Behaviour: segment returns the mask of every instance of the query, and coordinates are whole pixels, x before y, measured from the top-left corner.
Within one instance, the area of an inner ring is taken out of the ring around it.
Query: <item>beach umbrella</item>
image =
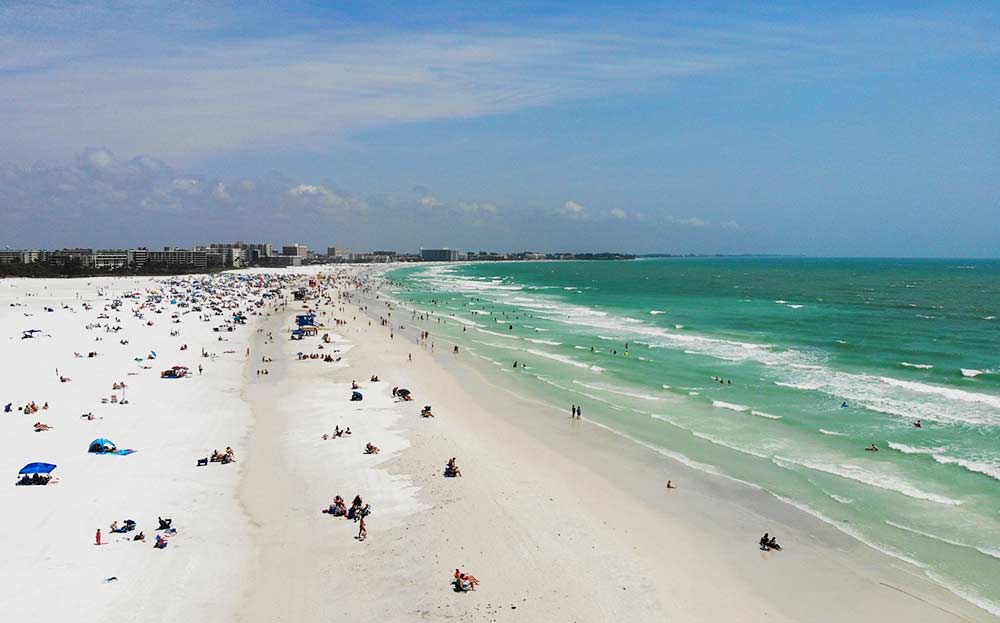
[[[19,475],[30,474],[50,474],[57,466],[54,464],[39,462],[34,462],[26,465],[20,470]]]

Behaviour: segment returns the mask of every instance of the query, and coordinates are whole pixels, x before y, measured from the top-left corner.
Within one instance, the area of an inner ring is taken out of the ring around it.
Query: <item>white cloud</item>
[[[585,216],[586,212],[586,207],[574,201],[570,200],[565,202],[562,208],[562,212],[563,214],[572,218],[579,218]]]
[[[428,195],[422,197],[418,199],[418,203],[424,207],[433,208],[439,207],[443,205],[441,201],[435,197]]]
[[[227,201],[231,199],[231,197],[226,188],[226,184],[221,182],[217,182],[213,189],[213,196],[217,199]]]
[[[92,150],[88,150],[83,154],[83,158],[87,165],[88,166],[97,169],[103,169],[109,167],[115,162],[115,158],[110,151],[103,149],[94,149]]]
[[[697,217],[690,217],[680,218],[672,216],[667,216],[666,221],[671,224],[695,227],[703,227],[707,225],[706,221]]]
[[[609,214],[613,217],[617,219],[623,219],[627,218],[627,213],[623,209],[617,208],[613,208],[615,209],[610,210]]]
[[[721,228],[729,230],[736,230],[740,229],[740,225],[735,221],[731,220],[725,222],[721,224]]]
[[[290,195],[298,196],[315,195],[323,196],[329,194],[328,190],[322,186],[316,185],[299,184],[299,185],[293,187],[288,191]]]
[[[180,191],[190,193],[199,192],[199,181],[195,179],[185,178],[179,178],[173,180],[172,184],[174,189]]]

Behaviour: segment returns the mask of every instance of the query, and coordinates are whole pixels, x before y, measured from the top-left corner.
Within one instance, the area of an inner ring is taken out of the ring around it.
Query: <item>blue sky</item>
[[[996,5],[981,3],[793,3],[673,3],[501,2],[343,3],[61,2],[0,4],[0,246],[184,244],[239,238],[367,248],[448,246],[461,248],[836,255],[1000,256],[1000,16]]]

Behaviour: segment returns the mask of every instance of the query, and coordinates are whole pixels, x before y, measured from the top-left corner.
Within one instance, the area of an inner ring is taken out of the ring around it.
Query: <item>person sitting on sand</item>
[[[356,381],[352,380],[352,389],[359,389],[360,387]]]
[[[380,378],[376,375],[372,375],[370,379],[370,382],[379,382]]]
[[[145,538],[144,533],[140,531],[138,534],[133,537],[133,541],[140,541],[144,542]]]
[[[350,436],[352,434],[350,428],[351,427],[346,427],[344,431],[343,430],[342,435],[346,436]]]
[[[448,460],[445,470],[445,477],[461,477],[462,475],[461,470],[458,468],[455,457]]]
[[[230,447],[226,447],[225,455],[229,460],[234,462],[235,460],[235,455],[234,450]]]
[[[434,416],[431,410],[431,405],[426,405],[428,406],[424,406],[420,413],[421,418],[422,417],[434,417]]]
[[[769,534],[765,533],[761,538],[759,542],[760,549],[766,551],[768,548],[769,538]]]
[[[781,546],[776,542],[776,538],[772,536],[767,544],[768,549],[774,550],[781,551]]]
[[[380,451],[380,449],[369,442],[366,445],[365,454],[378,454]]]
[[[864,449],[867,451],[877,452],[879,449],[875,443],[872,443],[870,447]]]
[[[678,488],[674,485],[673,485],[671,480],[668,480],[666,486],[667,489],[675,489]]]

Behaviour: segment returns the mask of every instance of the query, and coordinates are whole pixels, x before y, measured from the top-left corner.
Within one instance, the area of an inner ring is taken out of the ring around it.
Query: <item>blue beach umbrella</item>
[[[57,466],[54,464],[39,462],[34,462],[26,465],[20,470],[19,475],[32,474],[50,474]]]

